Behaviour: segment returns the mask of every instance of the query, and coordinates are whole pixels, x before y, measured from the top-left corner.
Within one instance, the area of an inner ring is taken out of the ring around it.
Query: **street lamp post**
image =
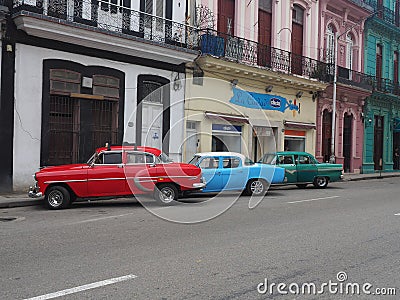
[[[335,149],[336,119],[336,113],[337,81],[337,75],[338,53],[338,41],[341,35],[338,35],[336,31],[335,35],[334,52],[334,65],[333,92],[332,116],[331,143],[331,150],[330,163],[334,163],[336,159],[335,154]]]

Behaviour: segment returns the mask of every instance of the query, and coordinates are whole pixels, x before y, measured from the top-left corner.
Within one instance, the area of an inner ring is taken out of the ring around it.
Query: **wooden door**
[[[344,164],[344,168],[345,172],[350,172],[351,170],[351,166],[352,146],[352,126],[353,116],[351,115],[346,114],[344,118],[343,140],[343,148]]]
[[[332,113],[325,110],[323,113],[322,134],[322,152],[323,160],[324,162],[328,162],[330,158],[331,154],[331,148],[332,128]]]
[[[303,25],[298,23],[293,22],[292,25],[291,51],[292,61],[292,73],[295,74],[302,75],[302,65],[303,43]]]
[[[235,0],[218,0],[218,13],[217,30],[223,35],[234,35],[234,30],[235,8]]]
[[[374,120],[375,121],[374,125],[374,158],[375,170],[380,170],[381,168],[380,163],[381,158],[383,164],[383,143],[384,123],[384,117],[375,115]]]
[[[260,9],[259,10],[258,33],[258,40],[259,44],[258,55],[258,65],[271,67],[271,36],[272,18],[272,14],[264,10]]]

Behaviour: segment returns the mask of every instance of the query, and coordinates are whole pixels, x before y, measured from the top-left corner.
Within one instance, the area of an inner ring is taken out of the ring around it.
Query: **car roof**
[[[141,151],[150,153],[155,155],[158,156],[160,155],[162,151],[156,148],[143,146],[128,146],[114,145],[116,146],[105,147],[101,147],[96,149],[96,152],[101,153],[99,152],[106,151],[123,151],[121,150],[128,151]]]
[[[195,156],[202,156],[200,157],[207,156],[235,156],[240,157],[243,161],[246,157],[243,154],[235,152],[204,152],[200,153],[196,153]]]

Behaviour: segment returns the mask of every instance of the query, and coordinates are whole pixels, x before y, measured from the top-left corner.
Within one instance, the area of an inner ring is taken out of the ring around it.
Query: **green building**
[[[399,74],[400,32],[400,15],[399,11],[400,5],[398,0],[365,0],[374,8],[375,14],[368,19],[365,23],[365,52],[364,61],[365,73],[369,74],[374,76],[374,92],[365,100],[364,111],[364,149],[362,173],[371,173],[377,170],[392,171],[394,167],[393,158],[394,149],[400,146],[400,97]]]

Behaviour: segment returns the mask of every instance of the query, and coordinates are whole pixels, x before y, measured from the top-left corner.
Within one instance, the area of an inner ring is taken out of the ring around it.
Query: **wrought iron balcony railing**
[[[338,66],[337,73],[337,82],[353,86],[355,86],[368,90],[372,90],[374,85],[375,78],[373,76],[362,73],[352,70]]]
[[[15,16],[24,12],[40,14],[44,18],[53,18],[77,25],[91,26],[99,30],[121,34],[125,34],[160,43],[164,43],[190,49],[196,48],[198,40],[198,31],[193,27],[170,20],[130,9],[130,8],[111,3],[107,1],[87,0],[14,0],[13,5],[13,14]]]
[[[320,61],[316,60],[279,49],[253,41],[238,37],[225,34],[209,29],[200,30],[200,39],[199,46],[203,54],[208,54],[219,57],[223,57],[239,63],[255,66],[267,67],[274,71],[282,72],[293,75],[299,75],[308,78],[313,78],[326,82],[332,80],[332,66]]]
[[[364,1],[366,5],[372,7],[375,12],[375,14],[374,15],[385,22],[395,26],[400,27],[400,7],[397,9],[395,11],[387,7],[380,3],[379,4],[377,0],[362,0]]]
[[[373,85],[374,90],[381,92],[388,93],[398,96],[400,96],[400,87],[399,82],[396,82],[392,80],[385,78],[375,78],[374,83],[374,87]]]

